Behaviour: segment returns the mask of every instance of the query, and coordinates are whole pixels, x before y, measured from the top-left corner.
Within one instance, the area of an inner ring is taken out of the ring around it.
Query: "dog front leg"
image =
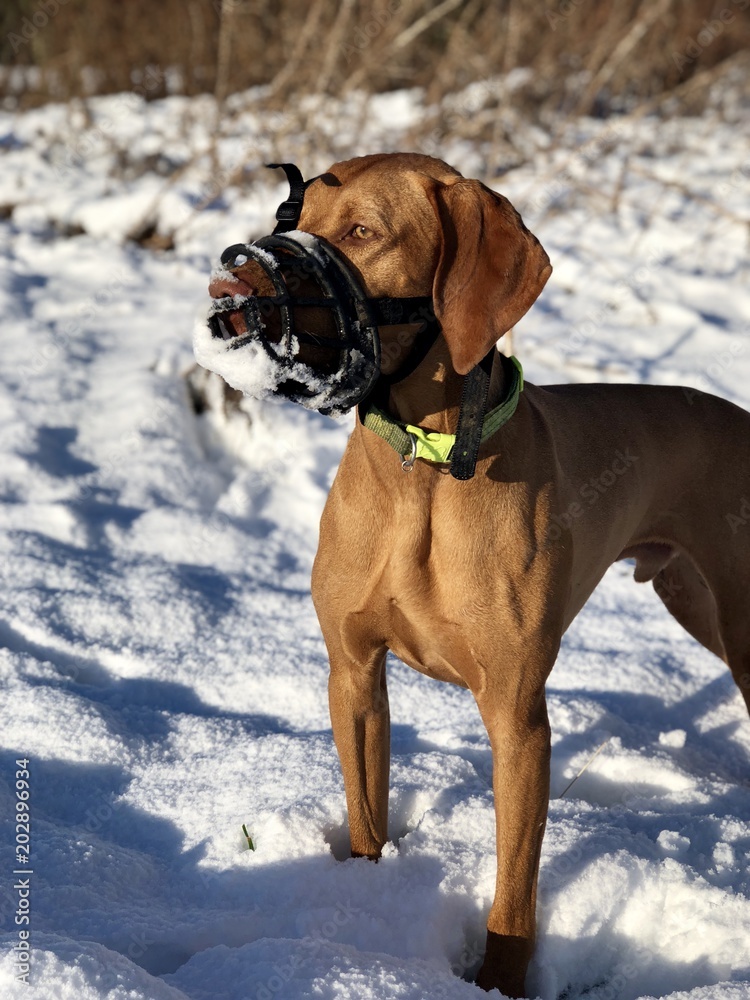
[[[390,725],[385,666],[385,649],[376,653],[368,664],[353,663],[343,655],[332,655],[329,682],[329,704],[334,738],[342,767],[348,811],[352,855],[378,859],[387,836],[390,747]]]
[[[497,848],[497,876],[495,897],[489,915],[485,958],[476,983],[486,991],[496,987],[508,997],[523,997],[527,967],[534,948],[536,895],[539,858],[547,814],[549,790],[550,733],[543,687],[527,710],[510,710],[505,706],[480,704],[480,710],[488,730],[493,756],[493,784],[495,804]]]

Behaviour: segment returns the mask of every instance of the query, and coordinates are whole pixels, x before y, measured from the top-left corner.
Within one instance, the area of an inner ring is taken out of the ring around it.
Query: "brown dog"
[[[428,676],[468,687],[477,701],[492,747],[497,834],[497,882],[479,985],[521,997],[534,941],[537,873],[548,802],[550,742],[544,688],[564,633],[612,562],[627,557],[636,559],[635,580],[650,580],[669,610],[691,635],[727,663],[750,708],[750,531],[733,533],[729,516],[750,502],[750,415],[726,401],[689,389],[619,385],[561,385],[542,388],[526,384],[513,417],[481,446],[475,477],[463,483],[448,476],[446,465],[418,459],[407,474],[392,446],[357,419],[323,515],[311,590],[330,657],[330,712],[345,781],[353,855],[377,858],[387,838],[389,723],[385,668],[387,650]],[[326,238],[352,262],[370,296],[432,296],[443,334],[410,376],[392,385],[386,408],[396,420],[447,434],[455,431],[463,377],[531,307],[552,271],[546,254],[506,200],[429,156],[391,154],[365,157],[337,164],[308,188],[298,228]],[[397,370],[407,357],[417,326],[380,327],[384,373]],[[493,407],[507,389],[508,368],[495,358],[488,406]],[[248,292],[248,283],[211,285],[212,295]],[[608,487],[594,492],[591,477]]]

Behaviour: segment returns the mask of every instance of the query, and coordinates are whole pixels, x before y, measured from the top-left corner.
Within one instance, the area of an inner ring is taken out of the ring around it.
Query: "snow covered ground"
[[[212,102],[175,98],[145,106],[125,95],[92,101],[93,121],[60,106],[0,117],[0,384],[0,671],[0,939],[0,996],[12,1000],[30,995],[19,981],[17,909],[25,913],[24,878],[30,879],[31,995],[42,1000],[457,1000],[482,996],[470,980],[478,967],[494,879],[494,836],[488,742],[470,694],[423,678],[393,660],[388,670],[394,731],[390,841],[381,864],[348,859],[344,795],[326,710],[327,664],[308,590],[319,515],[350,426],[288,405],[252,404],[253,428],[193,415],[181,375],[191,361],[191,327],[205,311],[207,271],[226,244],[267,232],[283,187],[272,174],[213,200],[212,171],[262,162],[268,151],[268,124],[241,113],[219,144],[219,160],[189,158],[209,142]],[[566,637],[548,690],[553,731],[552,795],[540,877],[539,940],[530,993],[551,999],[750,998],[750,722],[727,669],[682,632],[648,587],[634,585],[627,563],[614,567]],[[675,121],[572,122],[554,147],[532,133],[533,157],[497,181],[547,248],[556,270],[542,298],[516,331],[514,346],[531,381],[644,381],[697,385],[750,407],[750,287],[746,256],[750,210],[750,136],[735,124],[709,117]],[[370,126],[348,149],[353,153],[400,147],[418,110],[411,94],[376,101]],[[16,876],[16,761],[29,759],[32,875]],[[443,155],[470,176],[483,167],[483,150],[454,142]],[[124,239],[149,228],[174,235],[175,250],[160,254]],[[562,799],[559,794],[600,746],[596,759]],[[166,180],[165,158],[185,166]],[[299,163],[308,175],[326,163]]]

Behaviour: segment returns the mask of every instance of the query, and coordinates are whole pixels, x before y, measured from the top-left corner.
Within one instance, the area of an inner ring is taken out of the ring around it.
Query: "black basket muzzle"
[[[339,415],[362,401],[371,393],[380,372],[380,347],[376,315],[358,279],[346,260],[325,239],[297,231],[294,235],[269,235],[249,244],[236,244],[226,249],[220,258],[223,266],[233,272],[251,262],[261,268],[268,281],[261,283],[266,288],[272,286],[274,294],[217,298],[210,311],[209,326],[213,337],[226,341],[228,350],[240,351],[250,344],[259,344],[279,371],[275,393],[323,414]],[[246,329],[238,335],[229,317],[240,312]]]

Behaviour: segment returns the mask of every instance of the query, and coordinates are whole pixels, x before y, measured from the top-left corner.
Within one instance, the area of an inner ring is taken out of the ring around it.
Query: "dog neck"
[[[401,381],[394,382],[390,387],[387,403],[388,414],[402,422],[421,426],[427,429],[449,434],[455,433],[457,425],[463,387],[463,377],[454,370],[445,340],[441,335],[416,370]],[[505,379],[502,364],[493,363],[488,401],[488,409],[492,408],[502,397]]]

